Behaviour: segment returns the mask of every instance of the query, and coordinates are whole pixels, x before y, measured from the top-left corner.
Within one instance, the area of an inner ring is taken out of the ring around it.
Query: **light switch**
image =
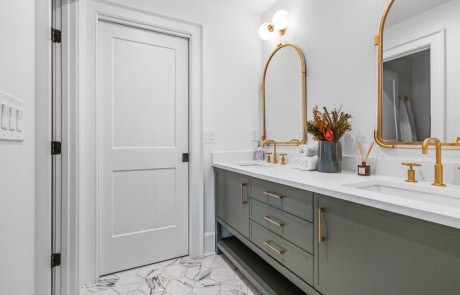
[[[9,125],[9,129],[10,131],[14,131],[16,130],[17,120],[17,109],[13,108],[10,108]]]
[[[4,104],[2,104],[1,107],[1,128],[5,130],[8,130],[9,126],[9,116],[10,108],[8,105]]]
[[[16,129],[18,132],[22,132],[23,128],[23,111],[21,110],[17,110],[17,118]]]

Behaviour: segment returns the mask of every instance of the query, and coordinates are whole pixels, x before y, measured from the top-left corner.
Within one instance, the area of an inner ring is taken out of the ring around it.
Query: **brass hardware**
[[[409,170],[407,172],[407,177],[406,182],[417,183],[418,181],[416,180],[415,173],[415,169],[414,171],[413,167],[418,167],[422,166],[421,164],[417,163],[411,163],[403,162],[402,165],[410,167],[409,168]]]
[[[378,99],[377,128],[374,132],[374,139],[381,147],[386,148],[420,148],[423,142],[400,142],[386,141],[383,137],[382,133],[383,123],[383,116],[382,112],[383,98],[383,66],[384,29],[387,18],[395,0],[388,0],[380,19],[378,33],[374,40],[375,45],[378,46]],[[460,142],[444,142],[440,144],[445,148],[452,149],[460,149]]]
[[[264,244],[268,247],[275,252],[280,255],[284,254],[287,251],[281,248],[276,248],[275,246],[271,245],[272,241],[268,240],[263,242],[265,243]]]
[[[400,96],[399,99],[405,102],[406,101],[407,101],[411,99],[407,96]]]
[[[321,243],[325,241],[326,239],[326,237],[322,236],[321,229],[321,216],[325,211],[325,209],[323,208],[318,208],[318,241]]]
[[[439,139],[435,138],[428,138],[423,141],[422,148],[422,154],[427,154],[428,152],[428,148],[430,144],[435,144],[436,150],[436,156],[435,173],[435,177],[433,185],[436,186],[446,186],[443,182],[443,167],[441,157],[442,159],[442,149],[441,142]]]
[[[271,140],[267,139],[263,141],[263,144],[264,146],[271,143],[274,145],[273,158],[273,164],[278,164],[277,151],[277,143],[273,140]],[[268,158],[267,161],[268,163]]]
[[[264,194],[268,196],[276,199],[281,199],[285,197],[282,195],[270,192],[264,192]]]
[[[266,153],[267,157],[267,161],[266,159],[267,163],[271,163],[271,157],[272,153],[271,152],[267,152],[269,153]]]
[[[456,137],[453,139],[453,143],[460,143],[460,137]]]
[[[241,202],[242,204],[246,204],[248,203],[247,198],[245,201],[245,196],[244,198],[245,192],[245,188],[246,188],[248,184],[246,183],[242,183],[241,186],[241,195],[240,193]]]
[[[286,32],[287,31],[287,27],[283,29],[279,29],[278,31],[278,35],[283,36]],[[274,32],[275,27],[274,26],[273,24],[268,24],[267,29],[270,32]]]
[[[281,165],[286,165],[286,159],[287,153],[280,153],[281,159]]]
[[[271,216],[266,216],[263,218],[267,221],[268,221],[273,224],[279,227],[283,227],[285,224],[283,222],[274,220]]]
[[[282,43],[277,46],[270,55],[266,63],[264,68],[261,87],[262,93],[262,134],[262,143],[267,139],[266,124],[266,95],[265,90],[267,73],[270,62],[273,58],[276,53],[283,48],[289,46],[295,49],[299,56],[301,64],[301,69],[302,105],[302,139],[293,139],[289,141],[285,142],[276,142],[277,144],[282,145],[293,145],[297,146],[306,143],[307,139],[307,133],[306,126],[305,122],[307,121],[307,103],[306,80],[306,62],[305,57],[301,49],[298,45],[287,42],[286,43]]]

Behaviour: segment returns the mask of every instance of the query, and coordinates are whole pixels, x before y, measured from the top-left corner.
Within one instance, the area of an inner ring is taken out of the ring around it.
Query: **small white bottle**
[[[263,161],[265,157],[265,152],[262,148],[259,140],[255,153],[254,154],[254,159],[257,161]]]

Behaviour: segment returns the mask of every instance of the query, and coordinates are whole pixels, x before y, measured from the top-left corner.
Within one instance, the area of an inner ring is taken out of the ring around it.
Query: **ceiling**
[[[386,22],[386,26],[391,26],[414,16],[420,14],[446,2],[451,0],[404,0],[402,1],[395,1],[388,15]]]
[[[231,6],[251,12],[260,15],[273,5],[277,0],[209,0],[218,3],[229,6]]]

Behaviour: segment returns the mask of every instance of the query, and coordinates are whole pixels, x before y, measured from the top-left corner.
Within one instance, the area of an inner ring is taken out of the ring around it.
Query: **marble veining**
[[[173,295],[261,295],[244,277],[239,271],[225,256],[212,255],[201,259],[194,259],[187,257],[180,258],[154,264],[102,277],[96,283],[87,285],[81,290],[80,295]]]

